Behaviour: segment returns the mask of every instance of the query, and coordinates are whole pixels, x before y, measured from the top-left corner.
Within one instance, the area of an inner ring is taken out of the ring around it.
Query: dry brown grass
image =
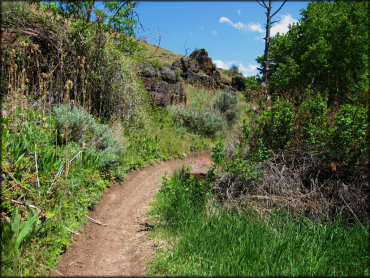
[[[143,45],[147,50],[146,51],[145,58],[149,61],[156,61],[161,65],[170,65],[177,60],[181,59],[184,56],[168,50],[160,47],[161,46],[151,44],[147,42],[144,40],[136,40],[139,44]]]
[[[229,204],[237,204],[243,206],[253,206],[262,214],[269,212],[277,208],[285,210],[298,217],[305,216],[315,221],[327,221],[337,219],[365,224],[368,218],[368,203],[369,189],[367,167],[362,165],[352,170],[345,165],[337,166],[323,164],[317,155],[311,154],[307,151],[297,149],[286,153],[274,153],[271,159],[258,165],[258,169],[264,173],[262,181],[252,180],[247,183],[241,177],[231,173],[224,172],[215,184],[213,191],[218,198]]]

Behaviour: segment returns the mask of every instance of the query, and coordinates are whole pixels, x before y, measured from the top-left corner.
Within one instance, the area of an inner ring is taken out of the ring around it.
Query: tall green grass
[[[152,212],[157,218],[157,225],[159,234],[170,236],[171,240],[163,247],[156,252],[155,258],[151,265],[151,270],[150,274],[190,276],[270,276],[274,275],[293,276],[356,276],[368,275],[368,264],[369,260],[368,245],[368,231],[356,225],[352,226],[342,223],[312,223],[306,219],[296,220],[286,214],[278,212],[271,214],[269,218],[262,218],[255,212],[246,210],[238,211],[228,211],[219,205],[211,204],[206,185],[188,177],[185,171],[176,173],[173,177],[164,179],[163,186],[159,192],[153,206]]]

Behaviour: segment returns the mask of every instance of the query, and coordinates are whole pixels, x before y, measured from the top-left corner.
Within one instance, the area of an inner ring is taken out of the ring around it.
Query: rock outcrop
[[[232,87],[239,91],[244,91],[246,88],[245,82],[245,78],[241,76],[237,76],[232,78]]]
[[[220,89],[234,93],[237,89],[241,91],[245,90],[245,78],[239,76],[233,78],[231,82],[227,79],[221,76],[220,72],[212,61],[205,49],[199,49],[191,53],[189,57],[184,57],[172,63],[172,66],[156,68],[149,63],[144,63],[142,66],[142,75],[145,87],[151,94],[152,99],[156,105],[165,106],[171,104],[186,103],[186,95],[184,81],[185,80],[193,85],[202,86],[211,89]]]
[[[144,63],[142,66],[142,75],[144,82],[145,89],[150,92],[151,97],[154,103],[160,106],[166,106],[170,104],[186,103],[186,96],[184,83],[181,78],[177,78],[175,71],[168,67],[155,68],[149,63]]]

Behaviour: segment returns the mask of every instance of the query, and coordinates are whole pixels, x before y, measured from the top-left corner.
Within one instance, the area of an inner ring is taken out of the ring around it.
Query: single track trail
[[[167,171],[169,176],[174,170],[183,166],[209,167],[211,162],[208,154],[202,153],[196,153],[186,157],[184,160],[176,159],[157,163],[144,169],[129,173],[126,179],[121,183],[115,184],[105,190],[103,196],[94,210],[89,212],[90,217],[97,220],[107,226],[99,225],[90,221],[83,226],[83,231],[78,235],[74,236],[74,242],[62,256],[61,260],[55,270],[65,276],[144,276],[146,272],[147,261],[151,259],[155,247],[148,237],[148,232],[147,213],[149,209],[149,202],[154,200],[154,196],[159,188],[161,183],[158,179],[164,176]]]

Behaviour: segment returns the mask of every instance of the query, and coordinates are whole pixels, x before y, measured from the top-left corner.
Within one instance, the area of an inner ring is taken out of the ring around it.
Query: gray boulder
[[[176,75],[174,71],[167,67],[163,67],[162,69],[161,67],[161,75],[163,80],[169,83],[175,83],[176,81]]]
[[[160,74],[158,69],[153,67],[151,64],[147,63],[145,63],[150,65],[145,65],[147,66],[143,68],[142,73],[143,77],[150,78],[155,78],[159,77]]]

